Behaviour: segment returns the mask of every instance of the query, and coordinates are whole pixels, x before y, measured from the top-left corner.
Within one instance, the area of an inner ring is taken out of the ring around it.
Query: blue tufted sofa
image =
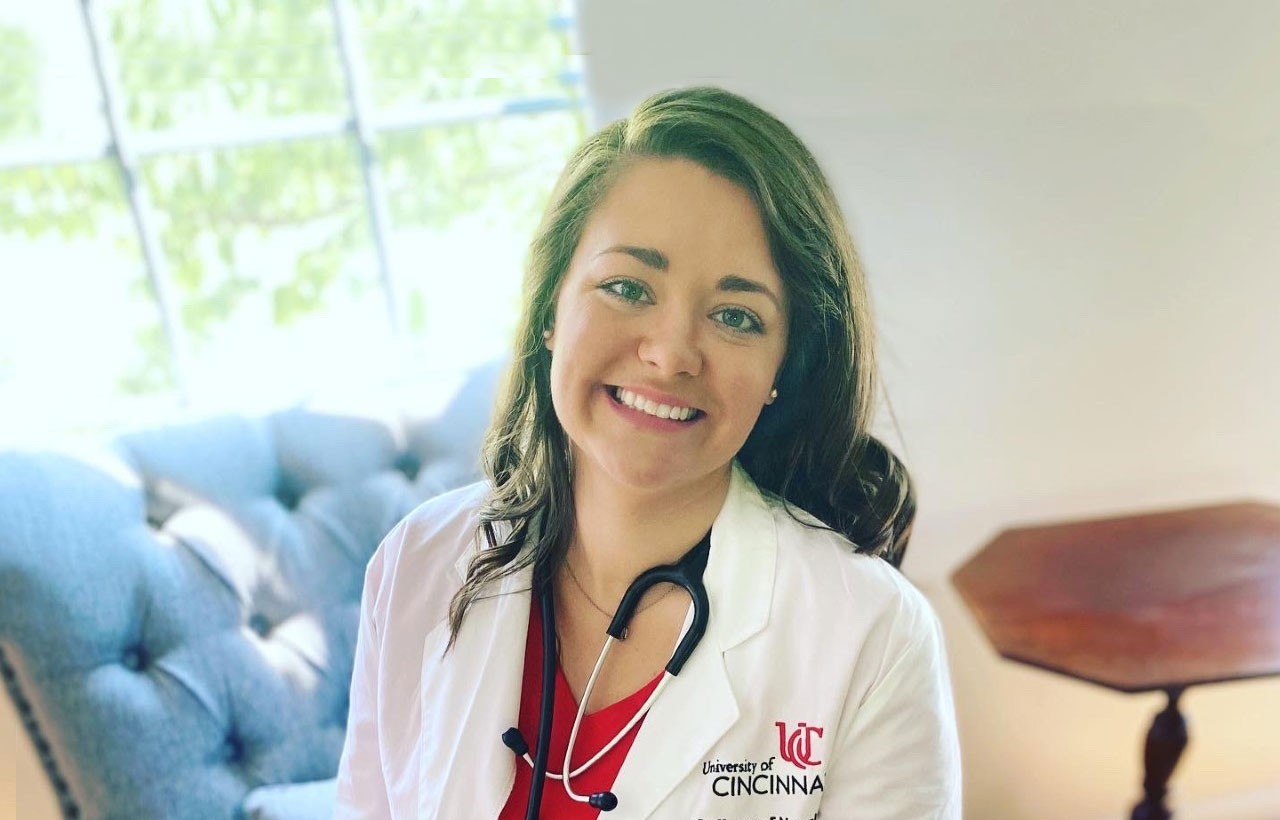
[[[51,781],[65,817],[88,818],[327,818],[332,815],[333,781],[343,741],[363,569],[381,537],[422,499],[479,478],[479,449],[492,402],[497,367],[476,372],[443,413],[415,424],[294,409],[263,417],[227,416],[120,436],[96,453],[0,451],[0,675]]]

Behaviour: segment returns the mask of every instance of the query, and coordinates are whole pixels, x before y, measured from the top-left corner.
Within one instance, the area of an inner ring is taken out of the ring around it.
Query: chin
[[[639,465],[633,461],[622,464],[614,463],[607,471],[611,481],[638,491],[655,492],[676,489],[710,481],[722,475],[727,476],[730,469],[728,463],[719,467],[708,467],[701,465],[689,465],[673,464],[669,460],[656,462],[646,465]]]

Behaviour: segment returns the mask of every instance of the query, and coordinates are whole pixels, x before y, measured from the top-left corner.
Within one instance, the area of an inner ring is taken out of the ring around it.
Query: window
[[[14,4],[0,11],[0,243],[0,441],[50,433],[96,432],[170,418],[182,408],[254,410],[309,396],[444,386],[468,368],[504,355],[514,326],[525,248],[556,175],[585,130],[570,19],[556,0],[286,0],[253,4],[229,0],[53,0],[40,4]]]

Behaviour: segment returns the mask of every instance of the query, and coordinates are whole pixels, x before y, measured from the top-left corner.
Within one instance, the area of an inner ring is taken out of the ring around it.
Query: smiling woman
[[[948,673],[938,623],[925,599],[897,571],[915,509],[903,465],[867,433],[875,375],[870,317],[863,279],[836,199],[811,153],[784,124],[743,98],[712,87],[660,93],[589,139],[568,162],[533,241],[513,365],[486,446],[488,481],[425,503],[390,534],[368,567],[348,733],[339,780],[339,817],[595,818],[602,809],[627,818],[681,816],[959,818],[959,759]],[[725,789],[723,761],[753,775]]]

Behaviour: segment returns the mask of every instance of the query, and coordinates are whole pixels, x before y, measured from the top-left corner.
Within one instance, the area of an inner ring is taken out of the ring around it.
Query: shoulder
[[[479,523],[479,511],[489,491],[488,482],[477,482],[431,498],[423,502],[402,519],[387,535],[378,549],[384,563],[393,565],[406,558],[419,553],[429,553],[435,558],[444,559],[450,545],[465,546],[458,541],[469,541]]]
[[[441,546],[451,545],[462,540],[469,543],[479,523],[479,511],[489,493],[490,487],[487,481],[480,481],[439,495],[425,501],[408,514],[399,524],[403,536],[397,547],[403,553],[426,551],[438,553]]]
[[[375,622],[385,622],[389,610],[408,602],[427,602],[433,609],[446,610],[449,600],[463,579],[455,567],[461,557],[479,548],[481,540],[478,534],[479,511],[489,492],[488,482],[478,482],[434,497],[417,506],[386,535],[370,561],[366,576],[366,587],[375,591],[372,602]]]
[[[772,498],[765,499],[774,520],[778,546],[776,585],[778,606],[805,610],[815,622],[846,625],[852,633],[860,633],[863,659],[868,656],[886,658],[887,663],[914,644],[931,639],[938,629],[936,616],[926,597],[898,570],[880,557],[857,552],[855,545],[802,510]],[[803,596],[793,594],[799,590],[807,591]]]

